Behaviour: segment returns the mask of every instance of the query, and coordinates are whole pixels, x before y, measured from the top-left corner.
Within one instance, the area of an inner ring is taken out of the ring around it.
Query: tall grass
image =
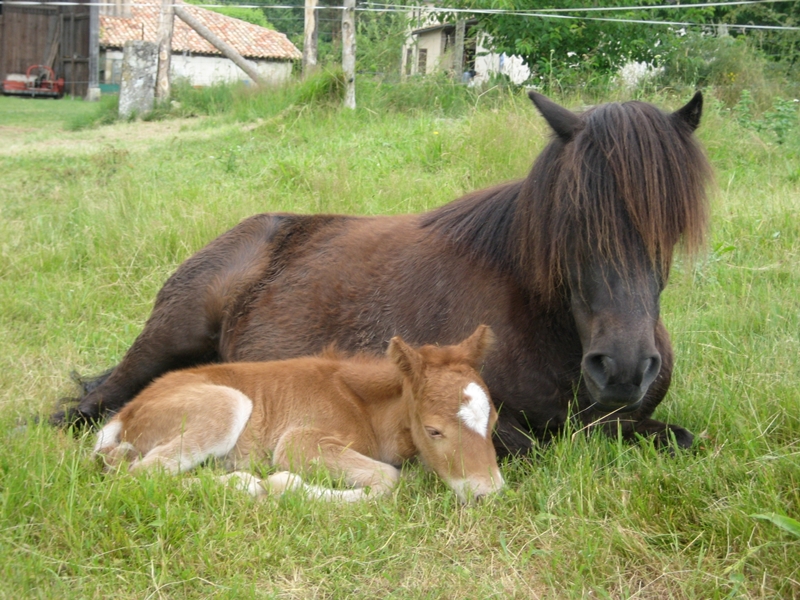
[[[678,361],[672,389],[655,417],[688,427],[700,437],[695,450],[673,456],[655,451],[646,441],[630,446],[605,437],[566,432],[551,444],[503,465],[509,491],[478,507],[462,508],[444,485],[413,464],[394,496],[355,506],[332,506],[291,496],[258,502],[212,482],[213,466],[200,470],[205,485],[192,490],[165,476],[104,476],[89,458],[92,436],[56,430],[32,421],[73,389],[68,372],[94,373],[116,363],[140,330],[161,284],[181,261],[244,217],[263,211],[331,212],[381,214],[428,210],[472,189],[523,175],[550,134],[525,98],[504,93],[495,100],[464,90],[459,109],[446,89],[438,91],[443,103],[429,111],[415,101],[436,90],[365,90],[359,111],[340,111],[330,103],[278,103],[241,121],[229,113],[171,123],[125,123],[91,131],[63,132],[43,113],[47,128],[12,154],[0,152],[0,339],[0,436],[0,597],[280,597],[767,598],[800,596],[800,539],[752,514],[775,513],[800,518],[800,391],[800,220],[800,141],[795,128],[781,145],[740,123],[722,104],[709,101],[699,134],[716,169],[718,184],[709,252],[694,265],[679,259],[662,300],[662,314],[673,338]],[[365,101],[371,92],[393,100],[379,109]],[[0,101],[0,114],[37,105]],[[683,98],[659,97],[659,103],[676,107]],[[263,101],[244,96],[242,107]]]

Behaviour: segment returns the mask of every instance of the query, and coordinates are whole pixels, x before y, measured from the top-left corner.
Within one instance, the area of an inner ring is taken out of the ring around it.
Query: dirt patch
[[[0,156],[46,153],[92,154],[106,148],[110,145],[131,150],[140,150],[161,142],[174,139],[206,139],[218,135],[228,129],[236,128],[235,124],[216,127],[208,127],[203,118],[187,118],[150,122],[119,123],[90,130],[73,132],[58,130],[47,130],[9,126],[0,126]]]

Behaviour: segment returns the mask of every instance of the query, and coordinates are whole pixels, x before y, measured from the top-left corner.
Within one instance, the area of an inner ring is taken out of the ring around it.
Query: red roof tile
[[[196,18],[245,57],[254,58],[268,58],[282,60],[293,60],[302,58],[301,52],[288,40],[285,34],[249,23],[176,0],[176,4],[180,4]],[[160,4],[149,4],[135,3],[130,6],[131,18],[100,15],[100,47],[122,47],[126,41],[135,40],[157,41],[157,36],[160,8]],[[221,55],[218,50],[184,22],[176,16],[174,26],[172,44],[173,52],[190,52],[200,54]]]

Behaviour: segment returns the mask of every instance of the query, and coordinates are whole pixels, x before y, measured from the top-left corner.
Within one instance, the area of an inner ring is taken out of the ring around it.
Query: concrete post
[[[129,41],[124,43],[122,70],[119,103],[119,116],[123,119],[127,118],[133,114],[140,115],[148,113],[153,110],[156,77],[158,65],[158,45],[152,42],[142,41]]]

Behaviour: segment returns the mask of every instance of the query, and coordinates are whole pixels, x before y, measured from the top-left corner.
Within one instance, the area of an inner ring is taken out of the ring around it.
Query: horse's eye
[[[433,427],[427,426],[426,425],[425,429],[429,436],[434,439],[439,439],[443,437],[443,435],[440,430],[437,429]]]

